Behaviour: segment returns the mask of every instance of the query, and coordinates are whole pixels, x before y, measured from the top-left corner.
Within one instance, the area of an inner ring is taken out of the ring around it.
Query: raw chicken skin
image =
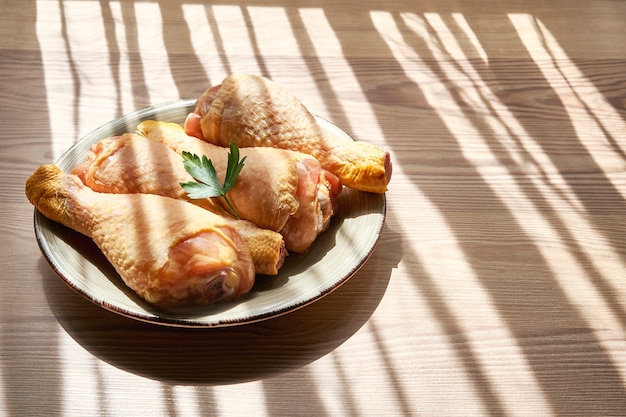
[[[170,309],[191,305],[202,305],[236,299],[251,290],[255,278],[253,262],[242,238],[222,217],[184,201],[150,194],[108,194],[95,192],[83,184],[77,176],[63,173],[57,166],[49,164],[41,166],[27,181],[25,192],[30,202],[45,216],[85,235],[91,237],[128,286],[149,303],[164,309]]]
[[[88,187],[99,192],[128,194],[133,193],[155,194],[183,200],[187,200],[187,194],[179,184],[194,180],[186,171],[180,155],[162,143],[134,134],[125,134],[119,137],[114,137],[101,140],[91,147],[86,161],[72,170]],[[254,262],[256,273],[264,275],[275,275],[284,262],[286,252],[284,240],[279,233],[261,228],[246,220],[237,220],[214,199],[208,198],[188,201],[229,219],[229,223],[238,231],[245,241]]]
[[[140,135],[128,134],[102,139],[91,146],[86,160],[71,171],[93,190],[99,192],[124,194],[135,193],[156,194],[181,199],[186,199],[186,193],[179,183],[194,180],[185,170],[180,155],[162,144],[148,140]],[[198,205],[220,215],[226,215],[230,213],[213,199],[205,199],[194,202]]]
[[[274,147],[299,151],[313,156],[321,162],[322,167],[336,175],[344,185],[358,190],[379,193],[385,193],[392,171],[392,166],[389,153],[369,143],[360,141],[351,141],[322,130],[314,117],[298,99],[279,84],[262,77],[245,74],[232,74],[224,79],[221,85],[209,88],[197,100],[194,112],[187,116],[185,127],[187,133],[221,146],[228,146],[232,139],[241,147]]]
[[[276,231],[283,235],[287,249],[294,252],[303,252],[307,250],[318,235],[328,227],[331,217],[336,211],[336,197],[341,191],[341,185],[336,176],[323,169],[315,158],[299,152],[272,148],[240,148],[240,158],[246,157],[245,164],[233,188],[228,195],[230,200],[243,219],[249,220],[261,227]],[[162,142],[178,153],[186,151],[200,155],[205,155],[212,160],[219,178],[222,179],[226,170],[228,148],[213,145],[186,134],[180,125],[153,121],[144,121],[138,125],[137,132],[151,140]]]

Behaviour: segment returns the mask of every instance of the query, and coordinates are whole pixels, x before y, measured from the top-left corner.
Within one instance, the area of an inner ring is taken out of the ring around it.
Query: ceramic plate
[[[327,231],[320,235],[306,254],[289,255],[278,275],[269,277],[259,276],[250,294],[237,302],[193,309],[187,312],[165,313],[150,306],[128,289],[114,269],[90,239],[46,218],[35,209],[34,225],[35,232],[41,251],[53,269],[65,283],[92,302],[106,309],[131,318],[163,325],[191,327],[215,327],[245,324],[281,315],[312,303],[336,289],[356,272],[371,254],[379,238],[386,214],[386,196],[360,192],[345,188],[339,199],[340,209]],[[103,138],[134,131],[137,124],[146,119],[183,123],[186,116],[194,108],[195,100],[182,100],[146,108],[107,123],[83,138],[64,153],[55,163],[66,173],[86,159],[90,146]],[[349,136],[328,121],[318,118],[320,126],[351,140]]]

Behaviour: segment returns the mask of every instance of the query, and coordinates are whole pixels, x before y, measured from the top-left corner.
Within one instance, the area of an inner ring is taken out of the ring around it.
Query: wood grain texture
[[[0,271],[0,415],[203,415],[334,416],[495,415],[619,416],[626,410],[626,93],[626,3],[618,1],[363,1],[225,1],[213,4],[195,1],[10,1],[3,1],[0,22],[0,195]],[[316,303],[285,316],[251,325],[206,331],[167,328],[125,319],[89,303],[61,282],[40,253],[33,230],[33,209],[23,195],[24,180],[41,164],[53,161],[84,135],[115,117],[153,104],[194,96],[235,70],[269,76],[293,91],[313,112],[332,121],[354,137],[385,147],[392,155],[394,172],[387,196],[387,220],[378,245],[368,262],[345,285]]]

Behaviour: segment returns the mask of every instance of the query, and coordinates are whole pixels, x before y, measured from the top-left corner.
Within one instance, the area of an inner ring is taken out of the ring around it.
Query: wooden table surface
[[[626,1],[344,1],[155,1],[3,0],[0,29],[0,190],[2,195],[0,237],[0,415],[210,416],[447,416],[451,415],[608,416],[626,413]],[[386,224],[372,257],[347,283],[314,304],[280,317],[250,325],[213,329],[179,329],[143,323],[108,312],[75,293],[59,279],[40,252],[33,229],[33,209],[24,196],[24,181],[41,164],[53,162],[84,135],[120,115],[165,101],[195,97],[233,71],[266,75],[290,89],[315,113],[330,120],[357,139],[374,143],[390,151],[395,170],[387,194]]]

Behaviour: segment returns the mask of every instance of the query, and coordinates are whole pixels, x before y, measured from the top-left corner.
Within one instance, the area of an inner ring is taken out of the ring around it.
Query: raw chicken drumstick
[[[367,142],[347,140],[321,129],[315,118],[297,98],[279,84],[265,78],[244,74],[232,74],[223,80],[222,84],[208,89],[198,98],[194,112],[188,115],[185,124],[185,131],[189,134],[221,146],[228,146],[231,140],[235,141],[239,147],[266,146],[295,150],[312,155],[319,160],[323,168],[338,176],[344,185],[358,190],[379,193],[385,193],[392,171],[392,166],[389,153]]]
[[[103,139],[92,146],[85,162],[75,167],[72,171],[92,190],[99,192],[122,194],[138,193],[155,194],[183,200],[188,198],[180,183],[194,180],[185,170],[180,155],[162,143],[134,134],[126,134],[122,136]],[[254,262],[256,274],[275,275],[284,262],[286,251],[283,238],[279,233],[259,227],[247,220],[237,220],[213,199],[188,200],[204,208],[229,219],[233,226],[244,239]]]
[[[77,176],[63,173],[57,166],[49,164],[40,166],[26,182],[26,194],[30,202],[45,216],[91,238],[115,268],[126,285],[151,304],[166,309],[191,305],[204,305],[238,298],[250,290],[254,282],[254,266],[244,242],[237,232],[221,217],[184,201],[150,194],[108,194],[95,192],[83,184]]]
[[[319,234],[328,227],[331,217],[335,212],[335,199],[342,189],[336,176],[321,168],[320,163],[310,155],[282,149],[268,148],[240,148],[240,157],[246,157],[245,165],[237,179],[234,187],[228,194],[230,200],[243,219],[249,220],[261,227],[279,232],[284,238],[287,249],[294,252],[303,252],[307,250]],[[145,121],[136,126],[137,133],[151,140],[163,143],[178,153],[186,151],[199,155],[205,155],[212,160],[219,178],[223,178],[229,149],[211,144],[186,134],[181,126],[176,124],[152,121]]]

